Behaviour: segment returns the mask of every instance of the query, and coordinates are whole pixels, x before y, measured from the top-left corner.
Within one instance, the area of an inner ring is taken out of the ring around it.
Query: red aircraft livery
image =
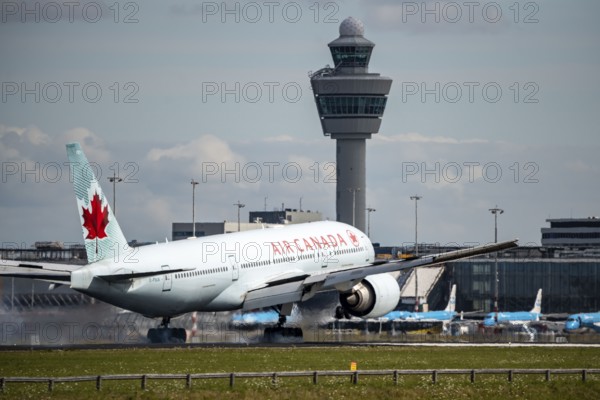
[[[290,241],[284,240],[277,242],[271,242],[272,250],[274,255],[281,255],[301,253],[308,251],[314,251],[318,249],[331,249],[344,246],[348,246],[347,240],[339,233],[332,234],[294,239]],[[346,233],[351,243],[357,248],[360,244],[355,234],[348,230]]]

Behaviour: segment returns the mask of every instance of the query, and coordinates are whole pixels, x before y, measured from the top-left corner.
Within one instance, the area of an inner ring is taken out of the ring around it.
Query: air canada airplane
[[[279,322],[269,333],[289,334],[283,326],[295,303],[305,301],[321,291],[338,290],[341,305],[348,314],[364,318],[379,317],[393,310],[399,301],[400,290],[396,280],[401,269],[432,265],[518,246],[516,240],[405,260],[379,262],[375,260],[373,245],[364,233],[344,223],[325,221],[291,225],[281,228],[264,229],[210,236],[133,248],[129,246],[87,159],[78,143],[66,145],[71,168],[70,172],[76,197],[77,209],[83,233],[88,262],[86,266],[0,260],[0,276],[25,277],[69,286],[75,290],[115,306],[153,318],[163,318],[159,326],[148,331],[148,338],[153,342],[185,342],[185,330],[169,328],[171,318],[193,311],[208,312],[276,308],[280,317]],[[302,334],[294,329],[292,335]]]
[[[438,311],[418,312],[396,311],[392,311],[381,318],[386,318],[390,320],[420,321],[426,322],[435,321],[450,321],[458,315],[455,310],[456,298],[456,285],[453,285],[451,291],[449,301],[445,309]]]
[[[580,333],[590,331],[600,332],[600,311],[595,313],[582,313],[570,315],[567,320],[565,324],[564,331],[571,333]]]
[[[486,315],[483,324],[487,327],[491,327],[501,325],[526,325],[532,322],[540,320],[541,314],[542,291],[541,287],[537,293],[534,305],[531,311],[527,312],[526,311],[514,312],[493,312]]]

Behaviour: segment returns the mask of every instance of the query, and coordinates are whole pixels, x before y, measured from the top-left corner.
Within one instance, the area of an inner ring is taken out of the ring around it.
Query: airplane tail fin
[[[450,296],[449,301],[445,310],[446,311],[453,312],[455,311],[456,299],[456,284],[454,284],[451,289],[451,293]]]
[[[113,257],[118,258],[118,254],[124,254],[129,248],[128,244],[111,209],[107,198],[103,193],[98,181],[79,143],[71,143],[66,145],[68,158],[71,166],[70,170],[71,178],[76,196],[77,206],[82,228],[88,263],[92,263],[107,258]]]
[[[531,311],[532,313],[536,313],[541,314],[542,293],[542,291],[541,287],[538,291],[534,305],[533,309]]]

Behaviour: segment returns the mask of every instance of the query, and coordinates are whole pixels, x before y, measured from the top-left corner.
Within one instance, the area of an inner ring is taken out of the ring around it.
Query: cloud
[[[290,135],[279,135],[277,136],[273,136],[262,139],[263,141],[267,143],[278,142],[290,143],[298,141],[298,138],[294,137]]]
[[[30,154],[27,150],[29,146],[40,146],[47,145],[50,141],[49,136],[41,131],[40,129],[34,126],[30,126],[25,128],[22,127],[8,126],[0,124],[0,158],[5,161],[21,157],[25,154]]]
[[[465,140],[442,136],[429,136],[414,132],[406,133],[392,135],[385,135],[381,134],[374,136],[375,141],[379,140],[388,143],[400,142],[401,143],[425,143],[448,144],[461,144],[488,143],[488,141],[483,139],[467,139]]]
[[[110,153],[106,148],[104,141],[97,135],[88,129],[83,127],[77,127],[79,128],[74,128],[67,131],[61,135],[59,140],[61,147],[65,144],[73,142],[77,142],[80,143],[89,160],[98,163],[106,163],[110,161],[111,157]]]
[[[597,174],[600,172],[600,168],[596,165],[592,165],[579,159],[565,162],[566,169],[575,173],[592,173]]]
[[[227,142],[213,135],[204,135],[199,138],[191,141],[167,148],[153,148],[148,152],[147,157],[150,161],[159,161],[163,159],[178,160],[200,160],[200,162],[212,162],[223,163],[239,161],[243,158],[234,153]]]

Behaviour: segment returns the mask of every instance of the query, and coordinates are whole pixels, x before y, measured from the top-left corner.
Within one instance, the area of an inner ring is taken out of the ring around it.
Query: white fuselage
[[[324,221],[204,237],[140,247],[130,250],[125,254],[87,265],[73,272],[71,282],[72,288],[111,304],[152,317],[173,316],[192,311],[227,311],[241,308],[248,291],[266,286],[269,282],[295,279],[316,273],[348,268],[374,262],[374,248],[364,233],[348,225],[338,222]],[[152,271],[160,269],[181,270],[185,271],[132,279],[111,284],[99,276]]]

